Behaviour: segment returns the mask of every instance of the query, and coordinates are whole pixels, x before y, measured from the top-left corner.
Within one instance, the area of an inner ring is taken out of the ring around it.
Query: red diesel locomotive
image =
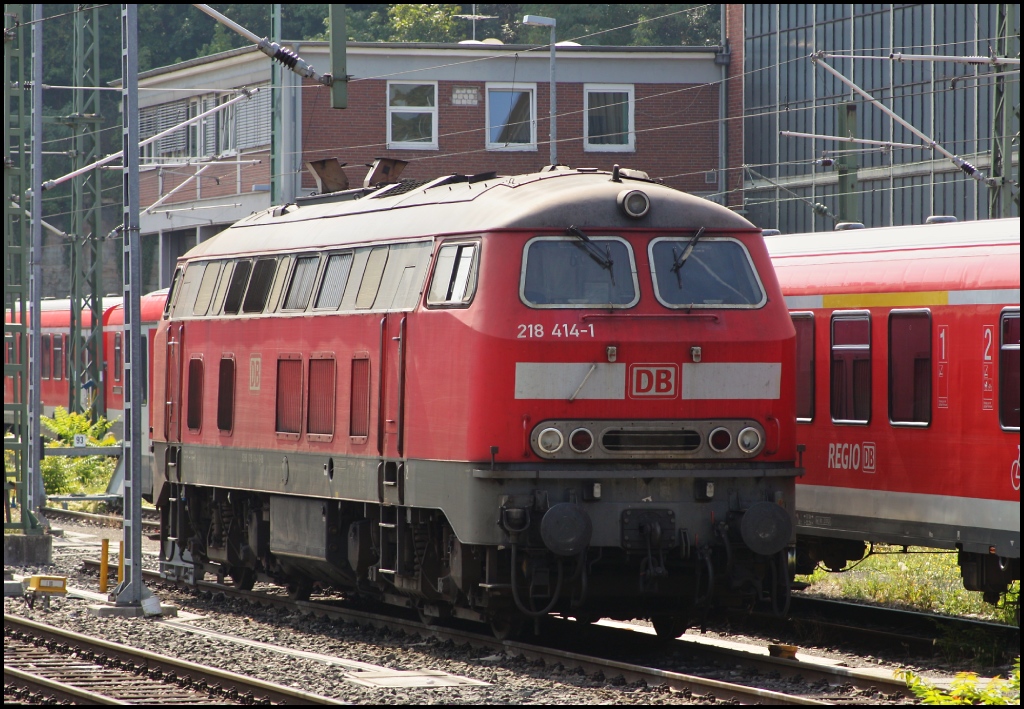
[[[808,574],[819,561],[834,571],[863,556],[866,542],[956,549],[965,586],[994,603],[1020,573],[1020,219],[1005,219],[980,222],[948,223],[769,237],[765,238],[797,332],[797,441],[806,448],[802,459],[807,473],[797,486],[798,534],[798,572]]]
[[[248,587],[258,578],[287,583],[298,597],[323,584],[416,609],[426,618],[451,614],[484,622],[503,635],[524,619],[556,612],[584,619],[648,617],[662,635],[677,636],[700,608],[722,603],[772,602],[780,612],[787,604],[795,476],[793,330],[759,231],[746,220],[719,206],[616,168],[613,173],[562,168],[517,177],[457,176],[321,195],[253,214],[181,257],[154,346],[154,415],[155,492],[163,517],[163,573],[191,579],[211,571]]]

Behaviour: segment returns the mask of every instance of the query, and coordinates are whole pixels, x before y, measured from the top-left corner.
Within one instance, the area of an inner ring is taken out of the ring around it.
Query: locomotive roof
[[[622,175],[621,181],[611,181],[608,171],[562,169],[539,173],[487,179],[475,182],[460,178],[442,178],[390,197],[387,186],[360,199],[294,205],[257,212],[189,251],[185,258],[203,258],[265,252],[292,251],[445,234],[475,233],[505,229],[538,229],[563,231],[570,226],[608,230],[645,228],[681,230],[694,229],[748,231],[756,228],[741,216],[713,202],[646,180]],[[625,215],[616,202],[619,193],[641,189],[651,201],[650,213],[639,220]]]

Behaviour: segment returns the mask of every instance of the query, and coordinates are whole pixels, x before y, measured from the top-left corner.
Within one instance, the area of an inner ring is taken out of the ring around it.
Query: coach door
[[[380,483],[381,501],[402,504],[401,478],[403,473],[400,459],[404,457],[404,427],[405,365],[407,334],[407,319],[405,313],[390,313],[383,316],[380,321],[381,344],[380,349],[382,360],[380,367],[382,375],[379,381],[377,436],[379,453],[381,457]]]
[[[165,392],[164,411],[165,440],[169,443],[180,443],[181,366],[183,337],[183,323],[171,323],[167,329],[166,354]]]

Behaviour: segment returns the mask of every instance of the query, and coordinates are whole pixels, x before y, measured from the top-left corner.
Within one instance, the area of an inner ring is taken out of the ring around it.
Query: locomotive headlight
[[[712,431],[708,439],[710,447],[716,452],[721,453],[728,449],[732,441],[732,435],[727,429],[719,427]]]
[[[617,202],[626,215],[638,219],[643,217],[649,212],[651,205],[649,197],[643,192],[639,190],[627,190],[619,193],[617,197]]]
[[[575,452],[580,454],[585,453],[591,449],[594,441],[592,433],[587,428],[578,428],[571,433],[569,437],[569,446]]]
[[[762,441],[760,433],[755,429],[751,427],[747,427],[740,431],[737,440],[739,448],[745,453],[750,454],[755,453],[761,447]]]
[[[563,435],[557,428],[546,428],[540,432],[537,441],[538,446],[545,454],[555,454],[562,448],[564,441]]]

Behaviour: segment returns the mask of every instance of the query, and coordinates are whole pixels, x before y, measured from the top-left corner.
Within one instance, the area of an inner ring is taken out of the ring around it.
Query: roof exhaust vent
[[[834,231],[842,231],[860,229],[865,229],[865,224],[858,222],[839,222],[834,226]]]
[[[957,222],[957,218],[952,215],[931,215],[925,220],[925,224],[929,224],[952,223]]]
[[[324,194],[342,191],[349,188],[349,180],[342,168],[346,163],[341,163],[334,157],[321,160],[309,161],[305,163],[306,168],[316,181],[318,194]]]
[[[368,166],[370,169],[363,181],[363,187],[368,188],[377,185],[398,182],[400,175],[408,164],[408,161],[398,159],[386,158],[377,158],[372,164]]]

